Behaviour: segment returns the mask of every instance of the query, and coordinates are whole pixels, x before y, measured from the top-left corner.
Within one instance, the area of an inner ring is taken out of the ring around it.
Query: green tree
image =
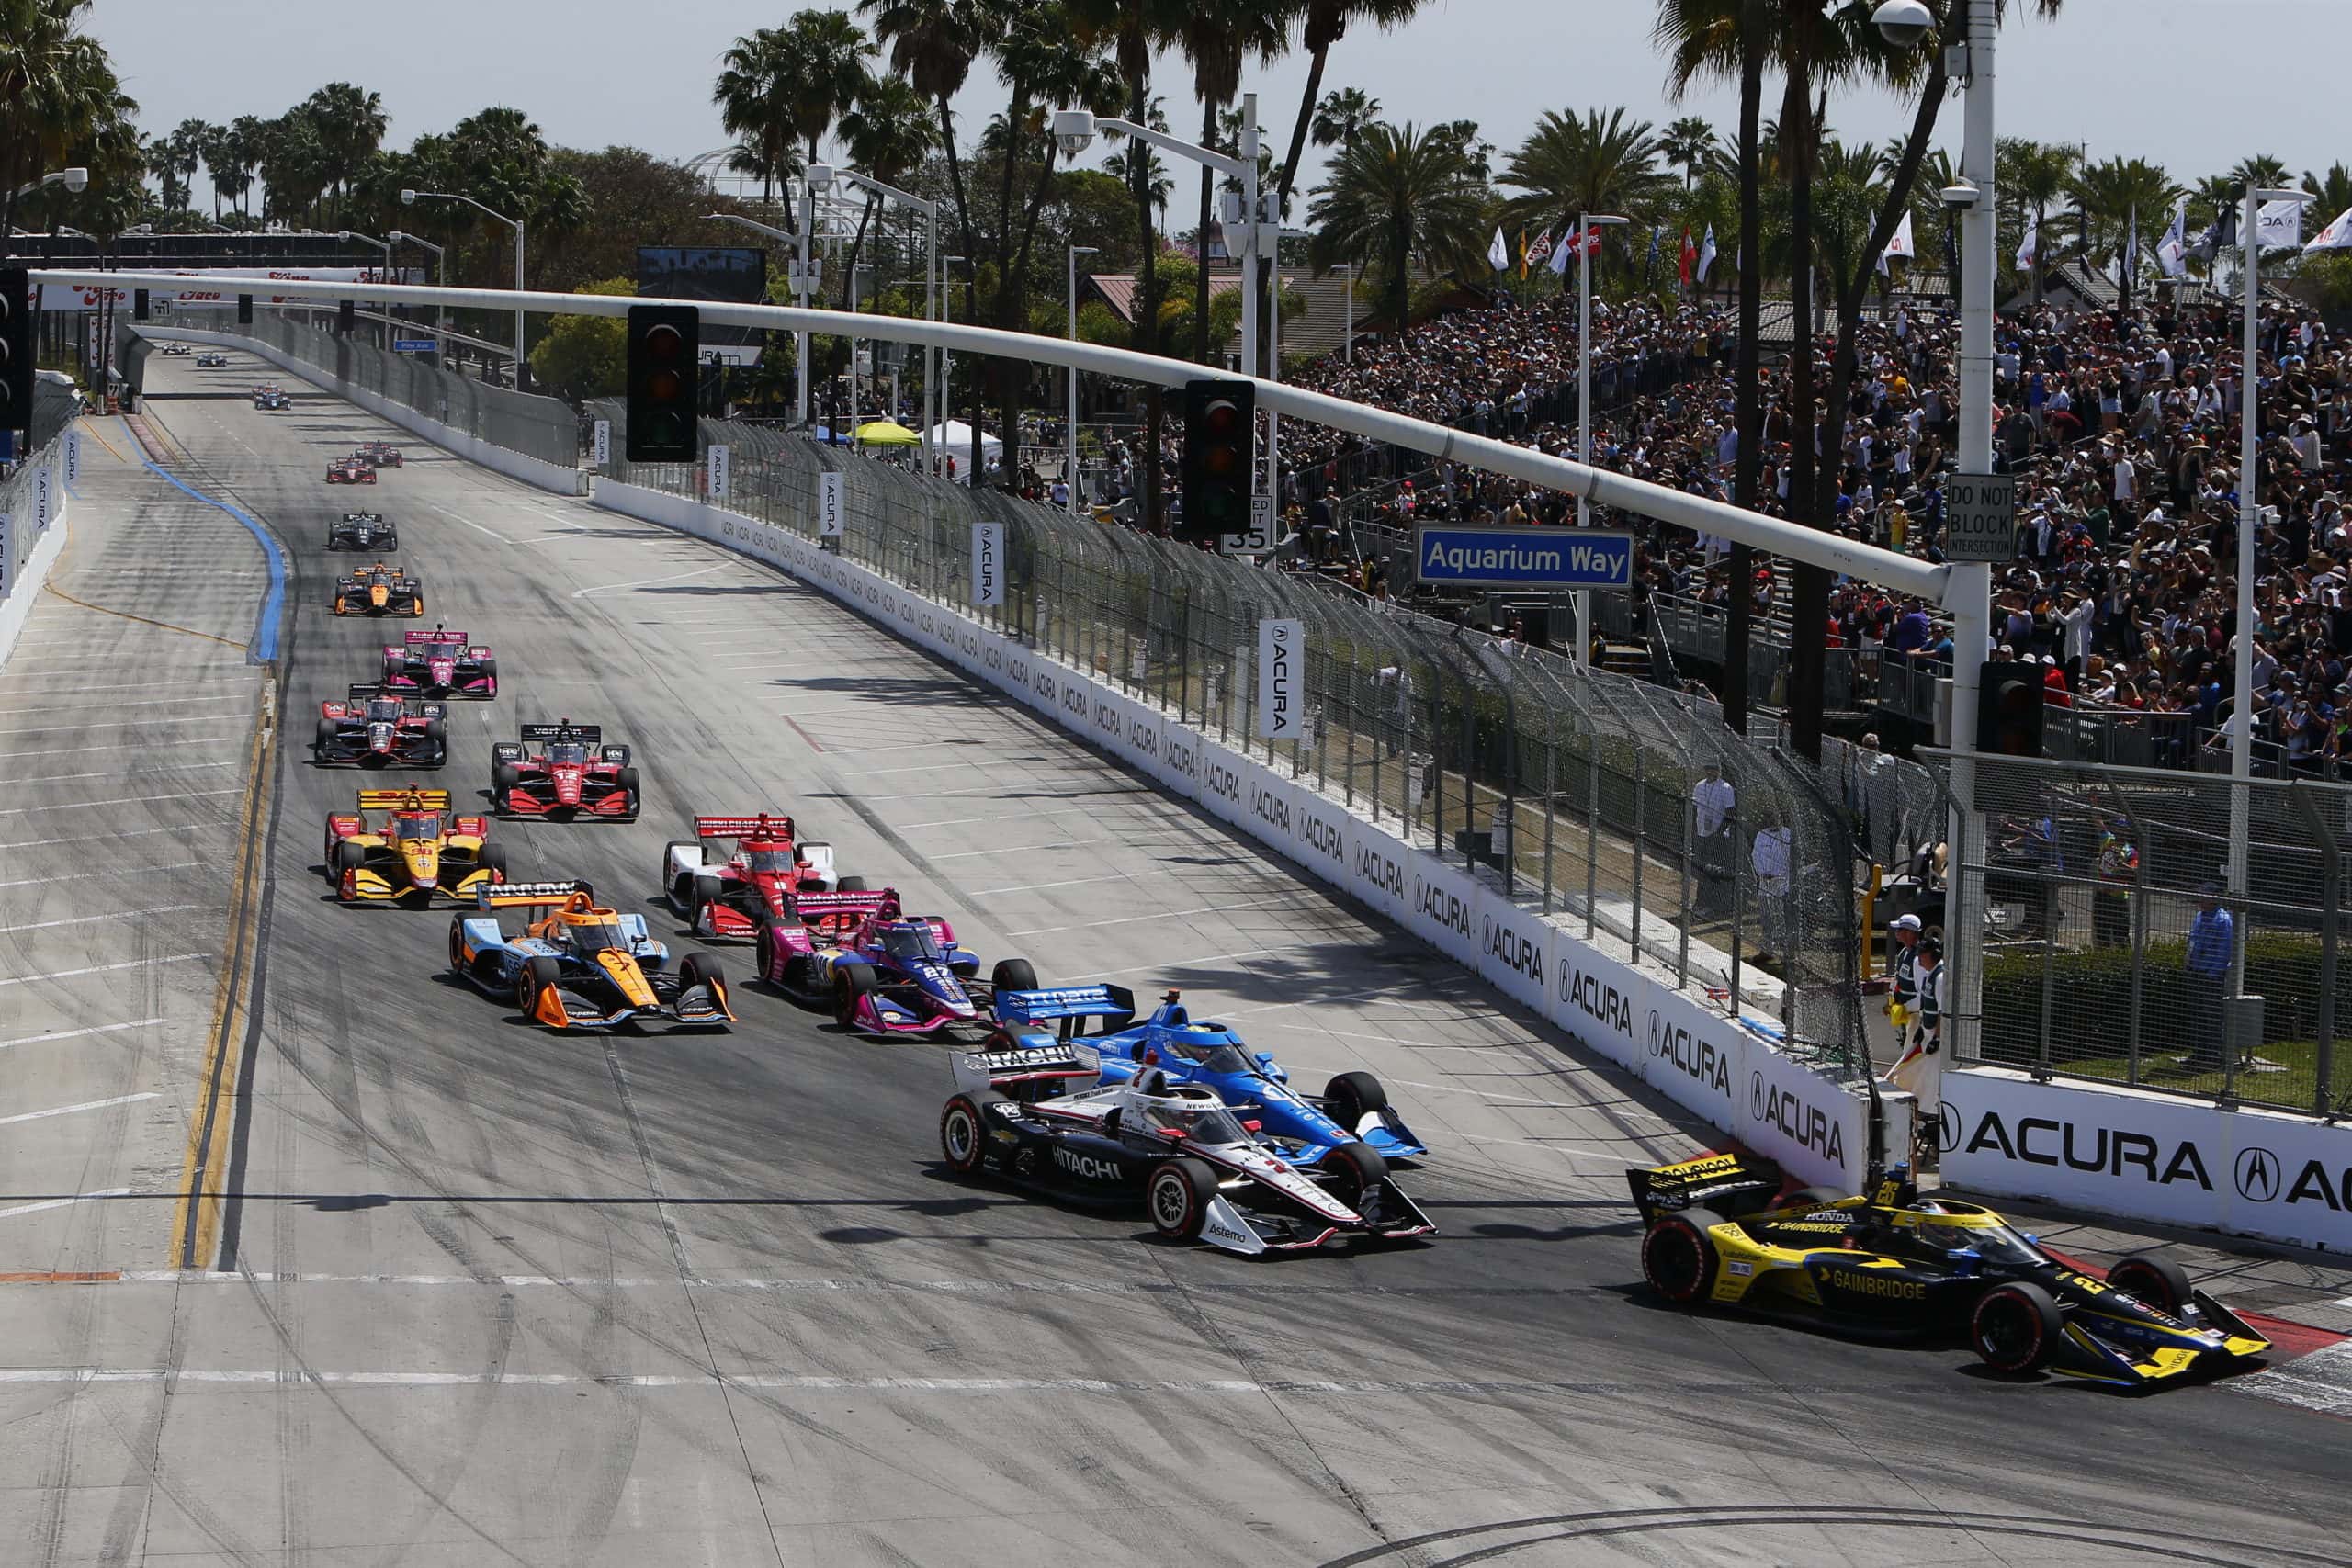
[[[1686,193],[1694,185],[1698,171],[1716,150],[1717,141],[1711,124],[1702,117],[1685,116],[1672,121],[1658,139],[1660,152],[1668,163],[1681,167],[1684,173]]]
[[[1328,100],[1319,96],[1330,51],[1358,23],[1390,28],[1405,23],[1420,8],[1421,0],[1306,0],[1283,9],[1296,11],[1303,25],[1301,41],[1310,64],[1276,187],[1283,213],[1287,214],[1308,137],[1314,134],[1319,146],[1351,141],[1361,129],[1379,118],[1379,105],[1357,89],[1343,89]],[[1336,112],[1329,118],[1323,113],[1327,106]]]
[[[2248,184],[2268,188],[2283,187],[2288,176],[2288,167],[2282,160],[2266,154],[2257,154],[2242,159],[2229,171],[2226,178],[2241,195]]]
[[[1355,86],[1330,91],[1316,107],[1309,129],[1310,139],[1318,148],[1351,143],[1363,127],[1382,118],[1381,102]]]
[[[1623,108],[1602,113],[1596,109],[1578,115],[1547,111],[1502,170],[1501,182],[1528,193],[1505,205],[1505,220],[1518,228],[1567,231],[1580,214],[1615,214],[1632,220],[1615,238],[1620,258],[1637,259],[1636,243],[1643,244],[1672,189],[1672,178],[1658,168],[1660,147],[1648,122],[1627,122]]]
[[[1408,321],[1411,276],[1416,265],[1430,272],[1468,271],[1476,266],[1484,246],[1480,230],[1489,194],[1457,138],[1377,122],[1362,130],[1354,145],[1341,149],[1331,162],[1308,212],[1314,233],[1309,254],[1318,274],[1347,262],[1375,274],[1381,317],[1399,330]]]
[[[2030,222],[2041,246],[2030,285],[2036,306],[2042,295],[2043,261],[2056,253],[2056,239],[2047,225],[2052,205],[2065,197],[2080,168],[2080,150],[2073,144],[2040,142],[2027,138],[2001,138],[1996,146],[1996,184],[2006,231],[2021,233]]]
[[[15,191],[72,160],[88,164],[94,178],[135,183],[141,170],[137,131],[131,121],[138,106],[124,92],[104,45],[82,31],[91,0],[0,0],[0,222],[17,222],[21,205],[35,223],[81,209],[66,205],[76,199],[57,186],[19,201]],[[75,150],[86,155],[78,161],[67,158]]]
[[[311,94],[303,106],[318,138],[323,176],[334,187],[340,210],[353,185],[363,175],[379,147],[389,122],[379,95],[347,83],[331,83]]]
[[[617,395],[625,387],[627,349],[625,321],[616,317],[558,314],[548,319],[546,333],[530,353],[531,373],[540,389],[577,403],[589,399]],[[628,297],[636,294],[634,280],[628,276],[613,276],[581,284],[570,292]]]
[[[841,118],[839,130],[851,164],[856,170],[882,183],[902,188],[910,170],[920,166],[932,146],[931,107],[912,87],[896,76],[870,76],[851,109]],[[868,191],[842,281],[844,303],[881,198]]]
[[[1238,152],[1238,140],[1229,141],[1219,136],[1218,112],[1237,99],[1243,66],[1252,56],[1263,62],[1278,59],[1287,49],[1290,17],[1264,0],[1194,0],[1178,35],[1178,43],[1193,71],[1194,90],[1203,108],[1202,144]],[[1203,265],[1197,270],[1193,310],[1193,340],[1191,358],[1209,363],[1210,321],[1206,242],[1214,194],[1215,173],[1204,164],[1198,166],[1199,214],[1197,228]],[[1259,267],[1254,262],[1242,288],[1263,291]],[[1261,373],[1260,366],[1248,366],[1250,374]]]
[[[765,28],[737,38],[721,57],[721,67],[713,87],[712,101],[719,110],[722,129],[740,142],[731,166],[761,178],[763,202],[773,200],[777,183],[798,170],[799,161],[786,86],[778,30]]]
[[[2333,164],[2324,176],[2306,172],[2302,178],[2302,187],[2315,193],[2319,198],[2315,209],[2322,223],[2352,208],[2352,168],[2339,161]]]

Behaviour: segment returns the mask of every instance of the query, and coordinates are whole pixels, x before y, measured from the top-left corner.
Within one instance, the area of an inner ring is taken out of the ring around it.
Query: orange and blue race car
[[[487,821],[479,816],[451,816],[448,790],[411,785],[400,788],[359,790],[356,813],[329,816],[324,834],[324,872],[342,903],[390,902],[414,907],[427,906],[438,898],[471,903],[477,891],[504,880],[505,864],[503,848],[486,842]]]
[[[2177,1261],[2158,1250],[2127,1255],[2098,1279],[1980,1205],[1919,1195],[1900,1168],[1874,1179],[1864,1196],[1811,1188],[1782,1200],[1783,1173],[1770,1161],[1741,1154],[1719,1154],[1668,1167],[1627,1171],[1633,1197],[1645,1223],[1641,1266],[1650,1287],[1676,1305],[1720,1307],[1819,1326],[1861,1337],[1964,1339],[1988,1368],[2017,1376],[2041,1372],[2132,1388],[2238,1371],[2270,1347],[2243,1318],[2192,1284]]]
[[[519,1013],[557,1029],[612,1029],[627,1025],[726,1029],[734,1021],[725,980],[716,960],[707,953],[688,953],[673,966],[667,946],[650,936],[644,917],[597,905],[587,882],[559,882],[481,888],[476,902],[482,913],[454,917],[448,937],[451,971],[491,996],[511,998]],[[508,937],[495,911],[505,907],[547,910],[518,936]]]
[[[338,615],[354,615],[421,616],[424,610],[421,581],[398,567],[381,561],[337,577],[333,610]]]

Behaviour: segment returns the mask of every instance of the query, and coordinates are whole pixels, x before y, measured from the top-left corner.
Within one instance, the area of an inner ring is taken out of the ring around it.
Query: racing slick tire
[[[618,770],[616,775],[616,787],[625,795],[626,808],[621,820],[635,820],[639,814],[641,796],[639,775],[633,767],[625,767]]]
[[[493,763],[492,788],[493,812],[502,817],[512,817],[511,792],[518,785],[520,778],[519,769],[513,763],[502,761]]]
[[[851,875],[839,878],[837,884],[837,891],[847,893],[869,891],[869,886],[866,878],[859,875]]]
[[[2185,1269],[2174,1258],[2163,1253],[2149,1251],[2132,1254],[2118,1261],[2109,1271],[2108,1283],[2144,1304],[2177,1317],[2192,1305],[2192,1284]]]
[[[1146,1184],[1146,1207],[1155,1231],[1165,1239],[1190,1241],[1198,1239],[1205,1221],[1208,1206],[1216,1194],[1217,1179],[1214,1168],[1199,1159],[1182,1157],[1164,1160],[1152,1168]]]
[[[453,917],[450,923],[447,946],[450,969],[452,973],[462,979],[469,972],[465,957],[461,917]]]
[[[379,547],[387,553],[397,552],[399,547],[396,530],[387,534]],[[422,615],[422,599],[420,595],[418,602],[420,607],[416,613]]]
[[[667,892],[674,907],[683,911],[688,910],[692,878],[690,874],[672,874],[673,852],[683,850],[695,852],[688,857],[690,864],[698,862],[701,846],[698,840],[672,840],[665,843],[661,863],[662,874],[671,878]]]
[[[447,733],[447,720],[441,717],[428,718],[424,727],[424,733],[426,739],[439,748],[446,757]]]
[[[1367,1072],[1357,1071],[1336,1075],[1327,1083],[1324,1098],[1335,1120],[1352,1132],[1359,1127],[1364,1115],[1385,1108],[1388,1103],[1384,1088],[1376,1077]]]
[[[1038,984],[1034,965],[1026,959],[1011,958],[998,961],[991,968],[991,991],[1025,991],[1037,989]]]
[[[980,1169],[987,1134],[982,1101],[998,1096],[957,1094],[948,1101],[942,1114],[940,1135],[943,1156],[950,1169],[959,1175],[971,1176]]]
[[[478,863],[491,872],[493,882],[503,884],[507,880],[507,862],[505,847],[502,844],[485,843],[481,847]]]
[[[690,923],[698,929],[701,911],[707,906],[719,903],[722,894],[722,879],[714,875],[698,875],[692,879],[688,902],[688,916]]]
[[[1970,1344],[1983,1361],[1997,1371],[2020,1374],[2037,1371],[2048,1362],[2063,1333],[2063,1318],[2058,1305],[2049,1292],[2031,1281],[2017,1280],[1996,1286],[1980,1298],[1971,1316]]]
[[[1706,1300],[1713,1286],[1719,1261],[1713,1241],[1702,1227],[1682,1214],[1670,1214],[1659,1220],[1644,1235],[1641,1258],[1645,1280],[1662,1296],[1676,1305],[1695,1305]]]
[[[833,971],[833,992],[835,1021],[843,1028],[854,1027],[857,998],[874,990],[876,984],[875,971],[870,965],[854,963],[835,964]]]
[[[515,975],[514,982],[515,1006],[526,1020],[536,1017],[536,1009],[542,991],[559,984],[561,970],[556,960],[545,955],[535,955],[528,958]]]
[[[345,840],[338,840],[334,846],[331,856],[327,875],[336,890],[336,896],[341,899],[344,874],[347,871],[355,871],[364,866],[368,856],[364,846]]]
[[[332,750],[339,735],[339,728],[335,721],[322,717],[317,721],[313,747],[314,758],[322,758]]]
[[[1334,1192],[1351,1208],[1360,1208],[1363,1193],[1387,1179],[1388,1171],[1385,1158],[1375,1150],[1358,1141],[1334,1145],[1318,1163],[1319,1168],[1332,1175]]]
[[[774,983],[781,983],[777,944],[777,922],[771,917],[763,916],[756,927],[754,936],[755,967],[758,978]]]
[[[726,982],[720,964],[715,957],[706,953],[693,953],[685,955],[680,962],[676,971],[681,989],[688,989],[699,984],[709,984],[713,988],[714,996],[724,990]]]
[[[494,696],[498,675],[497,660],[493,658],[481,661],[481,668],[491,695]]]

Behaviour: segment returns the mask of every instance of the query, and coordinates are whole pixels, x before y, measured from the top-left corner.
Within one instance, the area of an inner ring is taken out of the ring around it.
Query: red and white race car
[[[326,482],[330,484],[373,484],[377,482],[376,470],[363,462],[346,457],[329,463],[326,471]]]
[[[695,840],[670,841],[664,849],[660,879],[673,906],[689,919],[695,932],[707,940],[753,940],[763,918],[788,919],[788,900],[793,895],[865,891],[864,878],[836,876],[831,844],[801,840],[789,815],[763,813],[734,816],[698,816],[694,818]],[[710,840],[736,840],[735,852],[712,858]]]

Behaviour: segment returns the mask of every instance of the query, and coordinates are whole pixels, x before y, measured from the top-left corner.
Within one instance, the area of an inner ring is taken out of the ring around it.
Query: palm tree
[[[91,0],[9,0],[0,6],[0,223],[16,221],[16,189],[63,161],[69,152],[107,152],[109,172],[121,178],[136,177],[138,155],[137,131],[129,122],[138,106],[124,94],[104,45],[81,31]],[[58,197],[43,192],[31,198],[39,207],[50,209]]]
[[[305,105],[320,135],[327,173],[340,199],[347,197],[348,191],[379,147],[389,122],[379,95],[347,83],[331,83],[311,95]]]
[[[2241,160],[2230,170],[2226,177],[2241,194],[2248,184],[2267,188],[2276,188],[2284,186],[2289,171],[2283,161],[2268,155],[2254,155]]]
[[[2025,138],[2001,138],[1996,148],[1996,188],[2003,207],[2014,206],[2020,227],[2029,212],[2035,233],[2044,235],[2042,255],[2048,255],[2046,227],[2050,206],[2065,194],[2080,164],[2080,150],[2073,144],[2040,142]],[[2044,269],[2039,255],[2030,282],[2033,302],[2038,306],[2041,299]]]
[[[2320,197],[2315,207],[2323,220],[2352,209],[2352,169],[2339,160],[2332,164],[2324,177],[2306,171],[2302,178],[2302,187],[2314,193]]]
[[[781,54],[776,30],[764,28],[737,38],[721,57],[721,69],[714,83],[712,101],[720,110],[721,128],[741,144],[729,164],[741,171],[761,177],[763,202],[773,202],[776,183],[798,167],[793,124],[784,95]]]
[[[858,170],[885,185],[902,186],[910,171],[921,166],[933,145],[932,107],[914,88],[897,76],[870,76],[855,105],[840,120],[839,130],[850,160]],[[843,276],[844,304],[878,199],[869,192]]]
[[[1303,14],[1302,43],[1309,57],[1309,68],[1290,141],[1275,188],[1283,211],[1287,212],[1308,136],[1312,134],[1319,146],[1351,140],[1359,130],[1378,118],[1379,105],[1356,89],[1345,89],[1329,98],[1318,98],[1329,52],[1355,23],[1367,23],[1386,29],[1403,24],[1419,10],[1422,0],[1306,0],[1283,8]],[[1342,112],[1336,118],[1326,118],[1324,111],[1338,99]],[[1334,125],[1346,128],[1337,135],[1325,133]]]
[[[1251,55],[1265,62],[1278,58],[1286,50],[1289,18],[1262,0],[1194,0],[1176,40],[1193,70],[1194,89],[1203,107],[1202,144],[1219,147],[1218,113],[1238,96],[1243,66]],[[1209,358],[1209,261],[1207,243],[1215,172],[1203,164],[1198,170],[1200,252],[1195,276],[1193,358],[1205,364]],[[1261,290],[1255,263],[1241,286],[1246,289]],[[1261,366],[1244,367],[1248,374],[1261,374]],[[1251,213],[1243,221],[1256,221]]]
[[[816,162],[821,139],[831,131],[838,118],[853,106],[867,78],[866,60],[874,53],[874,44],[846,12],[805,10],[794,14],[777,39],[785,96],[795,134],[805,145],[809,162]]]
[[[2176,200],[2187,192],[2173,182],[2162,167],[2136,158],[2128,160],[2118,156],[2098,164],[2082,165],[2069,181],[2065,192],[2081,221],[2086,259],[2120,260],[2126,233],[2136,214],[2145,220],[2168,211]]]
[[[1547,111],[1502,171],[1502,182],[1531,193],[1507,205],[1505,213],[1522,226],[1566,227],[1581,213],[1620,214],[1632,220],[1620,243],[1629,255],[1635,233],[1645,233],[1671,188],[1671,176],[1657,167],[1661,147],[1648,122],[1626,123],[1624,109],[1617,108],[1604,116],[1596,108],[1580,117]]]
[[[1400,330],[1408,321],[1410,279],[1415,264],[1431,273],[1470,269],[1478,264],[1487,191],[1456,139],[1434,132],[1375,123],[1363,128],[1355,143],[1340,151],[1317,190],[1307,216],[1315,231],[1309,255],[1319,274],[1342,262],[1375,269],[1384,319]]]
[[[984,0],[859,0],[860,10],[871,13],[875,39],[888,51],[889,65],[916,93],[934,107],[939,123],[939,143],[948,165],[962,253],[969,257],[976,254],[965,180],[954,130],[951,99],[962,89],[990,30]]]
[[[155,166],[163,183],[162,206],[166,212],[176,212],[188,209],[192,202],[194,175],[201,164],[203,146],[212,129],[203,119],[191,118],[182,120],[162,141],[163,161]]]
[[[1684,170],[1686,193],[1692,187],[1698,170],[1716,148],[1716,138],[1711,124],[1702,117],[1685,116],[1672,121],[1659,138],[1659,151],[1668,164],[1680,166]]]
[[[1363,127],[1381,118],[1382,107],[1379,100],[1353,86],[1329,92],[1315,109],[1309,130],[1310,139],[1316,146],[1328,147],[1343,143],[1351,144]]]

